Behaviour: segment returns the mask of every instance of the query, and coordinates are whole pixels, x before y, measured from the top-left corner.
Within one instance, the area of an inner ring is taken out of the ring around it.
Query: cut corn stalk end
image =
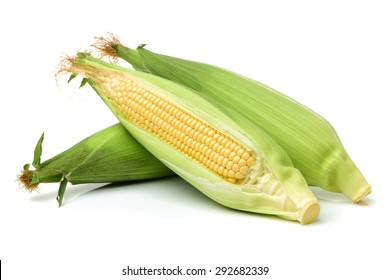
[[[364,199],[364,198],[372,193],[371,185],[367,184],[366,184],[360,188],[361,192],[355,194],[355,196],[351,199],[356,203],[357,203]]]
[[[308,224],[314,221],[318,216],[320,212],[320,206],[318,202],[316,201],[312,201],[308,203],[302,208],[300,215],[298,219],[301,224]]]
[[[328,185],[338,186],[339,192],[343,193],[348,197],[354,202],[359,202],[371,193],[371,185],[367,181],[363,175],[345,151],[340,151],[328,164],[324,164],[324,168],[331,174]]]

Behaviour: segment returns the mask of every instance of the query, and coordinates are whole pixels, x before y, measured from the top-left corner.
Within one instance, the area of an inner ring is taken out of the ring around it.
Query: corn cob
[[[62,68],[73,75],[82,75],[120,121],[137,140],[157,158],[176,173],[212,199],[227,207],[247,211],[275,215],[288,219],[297,220],[304,224],[312,222],[319,214],[319,203],[308,187],[301,173],[294,168],[289,157],[272,138],[248,121],[227,108],[217,109],[211,100],[204,99],[189,89],[171,81],[139,71],[130,70],[109,64],[80,52],[75,58],[66,60],[68,64]]]
[[[43,134],[39,140],[35,149],[32,165],[36,170],[30,170],[30,165],[26,164],[23,168],[22,172],[18,177],[19,182],[30,192],[36,189],[40,183],[47,183],[60,182],[60,186],[57,198],[60,207],[64,196],[67,181],[73,184],[94,183],[106,183],[148,179],[174,175],[174,173],[154,157],[133,138],[122,125],[118,123],[94,134],[85,139],[63,152],[41,163],[41,159]]]
[[[333,127],[325,119],[296,101],[267,86],[227,70],[212,65],[170,57],[148,51],[141,44],[136,50],[123,46],[116,37],[111,35],[111,38],[98,38],[94,45],[103,55],[113,58],[119,57],[132,64],[134,69],[146,72],[180,83],[197,91],[203,96],[207,96],[214,99],[224,105],[232,108],[261,128],[276,140],[291,158],[294,166],[301,171],[309,185],[318,186],[330,191],[343,193],[355,202],[359,201],[371,192],[371,187],[348,155]]]

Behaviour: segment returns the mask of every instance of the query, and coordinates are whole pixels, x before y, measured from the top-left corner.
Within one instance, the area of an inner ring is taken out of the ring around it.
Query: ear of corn
[[[232,72],[212,65],[180,59],[154,53],[145,49],[143,44],[136,50],[125,47],[118,40],[114,42],[110,39],[100,38],[98,48],[104,54],[121,58],[132,64],[134,68],[143,71],[180,83],[193,89],[203,96],[207,96],[226,106],[234,109],[260,127],[277,141],[291,158],[295,167],[301,171],[309,185],[318,186],[330,191],[343,193],[355,202],[359,201],[371,192],[371,187],[348,155],[341,143],[333,127],[324,118],[292,99],[273,89],[262,84]]]
[[[122,125],[118,123],[100,131],[90,136],[63,152],[41,163],[41,159],[43,135],[39,139],[34,152],[34,158],[32,162],[33,170],[30,170],[30,165],[26,163],[18,179],[27,190],[32,191],[37,188],[40,183],[47,183],[60,182],[60,186],[57,199],[60,206],[62,202],[67,182],[74,184],[93,183],[107,183],[149,179],[173,175],[175,174],[159,161],[132,137]]]
[[[168,80],[142,72],[129,70],[106,63],[80,52],[76,58],[70,59],[66,71],[88,78],[88,82],[120,121],[137,140],[157,158],[176,173],[212,199],[230,208],[259,213],[277,215],[283,218],[297,220],[303,223],[311,223],[319,214],[319,205],[300,172],[294,168],[289,157],[271,137],[235,112],[226,108],[217,109],[212,100],[205,99],[187,88]]]

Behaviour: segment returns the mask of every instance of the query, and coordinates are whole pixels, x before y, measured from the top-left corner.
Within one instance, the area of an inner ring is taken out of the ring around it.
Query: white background
[[[390,196],[389,185],[389,128],[390,10],[384,1],[72,1],[15,1],[1,1],[0,7],[1,132],[0,255],[3,279],[137,279],[121,275],[122,268],[145,266],[150,268],[173,267],[213,269],[217,266],[269,266],[271,271],[266,277],[247,276],[236,279],[384,279],[388,277]],[[47,134],[43,146],[43,161],[95,132],[117,121],[94,93],[87,88],[79,91],[75,85],[57,84],[54,74],[61,55],[72,54],[87,47],[95,37],[110,31],[118,34],[124,43],[131,47],[147,42],[150,50],[179,57],[207,62],[228,68],[260,81],[289,95],[323,115],[334,125],[349,153],[373,187],[373,193],[362,203],[354,205],[342,196],[312,189],[320,199],[322,210],[316,223],[305,226],[275,218],[232,211],[215,204],[180,179],[174,178],[138,184],[96,189],[99,185],[69,186],[63,208],[57,208],[55,200],[58,184],[41,185],[40,192],[31,194],[19,188],[15,179],[23,164],[31,161],[35,144],[43,130]],[[182,277],[177,279],[232,279],[210,275],[201,277]],[[152,279],[172,279],[167,277],[156,277]]]

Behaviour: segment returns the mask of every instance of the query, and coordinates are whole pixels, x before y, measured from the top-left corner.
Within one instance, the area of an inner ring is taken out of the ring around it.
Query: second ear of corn
[[[153,74],[180,83],[193,89],[199,94],[213,99],[223,105],[233,109],[260,127],[277,141],[291,158],[294,166],[301,171],[309,185],[318,186],[330,191],[343,193],[357,203],[371,192],[371,187],[347,153],[333,127],[325,119],[306,107],[277,91],[260,83],[216,66],[177,58],[159,54],[146,50],[143,44],[135,50],[124,46],[113,36],[112,38],[99,38],[95,46],[106,55],[113,57],[119,57],[131,63],[135,69]]]
[[[60,186],[57,199],[60,206],[63,198],[67,182],[74,184],[93,183],[110,183],[157,178],[174,175],[174,173],[159,161],[132,137],[122,125],[118,123],[100,131],[90,136],[63,152],[43,162],[41,160],[43,134],[36,146],[32,163],[32,170],[29,164],[25,165],[22,172],[17,178],[26,190],[32,191],[36,189],[40,183],[47,183],[60,182]]]
[[[275,215],[288,219],[297,220],[304,224],[312,222],[319,214],[319,203],[308,187],[302,175],[293,165],[286,153],[269,135],[233,110],[216,105],[214,101],[206,98],[179,84],[142,72],[129,70],[109,64],[80,52],[74,59],[69,59],[68,64],[64,69],[73,75],[83,76],[125,127],[144,147],[169,168],[212,199],[230,208],[259,213]]]

